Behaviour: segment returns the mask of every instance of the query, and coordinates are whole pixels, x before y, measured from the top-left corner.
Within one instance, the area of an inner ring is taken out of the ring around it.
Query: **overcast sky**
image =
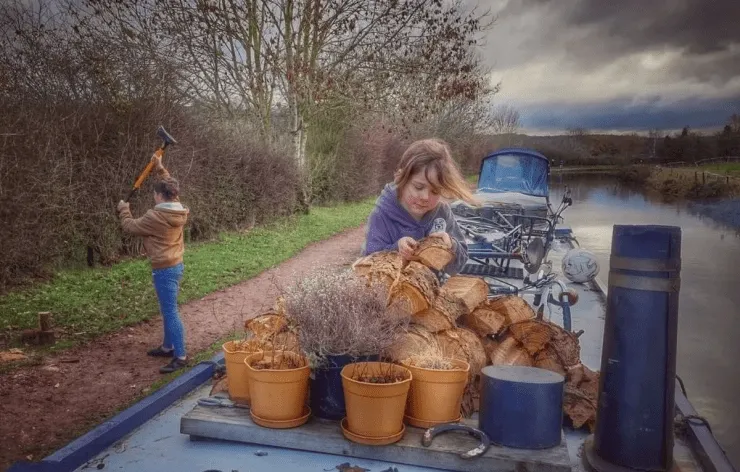
[[[697,129],[722,127],[733,112],[740,113],[740,0],[478,0],[479,8],[489,8],[498,19],[486,37],[482,52],[486,62],[493,69],[492,80],[503,84],[497,102],[512,104],[520,110],[525,131],[532,132],[558,131],[572,127],[613,131],[660,129],[679,129],[687,125]]]

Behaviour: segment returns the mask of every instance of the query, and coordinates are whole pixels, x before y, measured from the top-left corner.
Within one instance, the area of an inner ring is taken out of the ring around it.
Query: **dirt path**
[[[162,330],[161,317],[101,338],[92,343],[46,358],[43,364],[0,375],[0,470],[5,470],[15,461],[24,459],[39,460],[83,433],[131,402],[161,377],[157,369],[167,361],[146,356],[146,350],[161,342]],[[358,257],[364,229],[360,226],[325,241],[311,245],[295,257],[254,278],[181,306],[181,314],[186,330],[186,342],[190,356],[208,347],[215,341],[235,329],[243,329],[244,321],[272,306],[277,295],[275,282],[286,286],[299,275],[320,266],[347,266]]]

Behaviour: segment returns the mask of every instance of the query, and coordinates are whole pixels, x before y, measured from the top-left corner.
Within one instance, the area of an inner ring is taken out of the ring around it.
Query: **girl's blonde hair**
[[[416,141],[410,145],[404,153],[394,176],[394,181],[400,192],[416,173],[422,171],[434,190],[447,199],[459,199],[471,204],[479,203],[472,194],[469,186],[452,157],[449,145],[441,139],[432,138]],[[430,169],[435,169],[436,179],[430,178]]]

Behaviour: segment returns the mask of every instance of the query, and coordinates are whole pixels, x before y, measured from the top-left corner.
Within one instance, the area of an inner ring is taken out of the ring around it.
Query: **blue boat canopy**
[[[533,150],[524,148],[506,148],[495,152],[485,157],[482,162],[478,182],[478,191],[491,193],[514,192],[541,197],[549,197],[548,181],[550,168],[550,162],[545,156]]]

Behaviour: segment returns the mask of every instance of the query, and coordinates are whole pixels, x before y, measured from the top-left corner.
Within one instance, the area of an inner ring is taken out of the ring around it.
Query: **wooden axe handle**
[[[141,186],[146,179],[150,174],[152,170],[154,165],[151,159],[135,182],[133,187],[124,201],[128,202],[133,195]],[[164,152],[164,147],[161,147],[154,152],[161,158]]]

